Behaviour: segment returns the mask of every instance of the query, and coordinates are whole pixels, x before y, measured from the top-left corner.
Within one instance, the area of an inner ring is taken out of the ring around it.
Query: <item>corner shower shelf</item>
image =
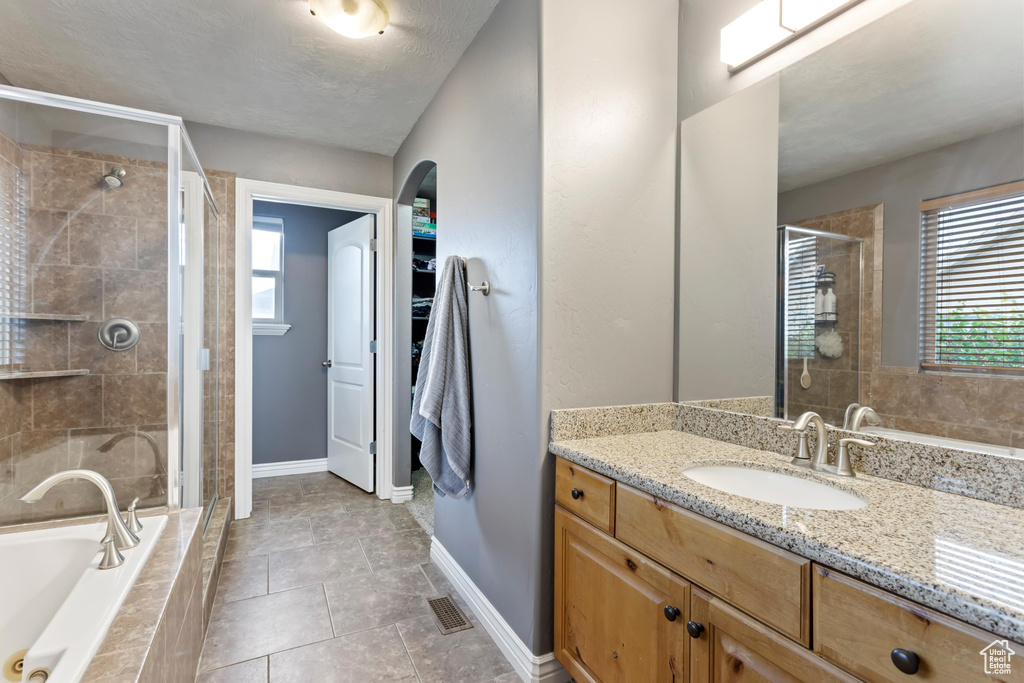
[[[74,369],[72,370],[34,371],[20,371],[0,373],[0,380],[10,380],[25,379],[46,378],[87,375],[91,372],[87,369]]]
[[[0,312],[0,318],[34,320],[62,321],[81,322],[89,321],[90,316],[86,315],[64,314],[30,313],[6,312]]]

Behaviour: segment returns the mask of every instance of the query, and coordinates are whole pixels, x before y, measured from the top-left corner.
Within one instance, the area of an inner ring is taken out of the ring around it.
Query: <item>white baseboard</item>
[[[300,460],[261,464],[252,463],[252,479],[320,472],[327,471],[327,458]]]
[[[563,683],[570,680],[570,676],[556,659],[553,652],[538,656],[534,655],[531,650],[517,635],[480,590],[436,538],[432,536],[430,557],[452,584],[461,597],[467,602],[486,630],[523,681],[530,683]]]
[[[407,486],[392,486],[391,491],[391,502],[398,504],[407,502],[413,499],[413,485]]]

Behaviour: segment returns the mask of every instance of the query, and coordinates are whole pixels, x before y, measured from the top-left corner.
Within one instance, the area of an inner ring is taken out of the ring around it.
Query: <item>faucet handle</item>
[[[863,439],[855,438],[841,438],[839,441],[839,450],[836,461],[836,474],[842,476],[847,476],[851,477],[855,476],[850,459],[849,448],[850,445],[857,445],[865,448],[874,446],[876,442],[871,442]]]
[[[139,520],[137,513],[136,506],[140,499],[137,496],[128,507],[127,510],[127,526],[133,533],[137,534],[142,530],[143,526]]]
[[[101,543],[103,547],[103,556],[99,564],[99,569],[103,570],[115,568],[123,564],[125,558],[117,548],[114,534],[112,533],[104,537]]]
[[[792,460],[791,464],[805,467],[809,466],[811,458],[808,445],[808,434],[806,429],[798,429],[794,424],[783,424],[778,426],[778,430],[782,432],[792,433],[796,433],[799,438],[796,454]]]
[[[778,431],[787,432],[792,432],[803,433],[805,430],[800,430],[796,428],[793,424],[782,424],[777,427]]]

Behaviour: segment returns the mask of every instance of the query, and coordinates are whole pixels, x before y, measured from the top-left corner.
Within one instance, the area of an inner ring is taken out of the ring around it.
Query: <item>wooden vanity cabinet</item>
[[[690,644],[690,680],[694,683],[744,683],[757,681],[823,683],[835,681],[858,681],[854,677],[721,600],[698,588],[692,586],[689,630],[695,635]]]
[[[627,682],[676,683],[686,680],[688,648],[686,626],[689,616],[689,584],[662,567],[560,508],[556,508],[555,597],[555,655],[578,683],[623,683]]]

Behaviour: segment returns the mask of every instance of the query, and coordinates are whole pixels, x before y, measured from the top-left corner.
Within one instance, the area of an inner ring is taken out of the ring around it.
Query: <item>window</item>
[[[253,218],[252,245],[252,315],[254,323],[283,323],[283,234],[284,224],[283,219],[257,216]]]
[[[1024,374],[1024,185],[1024,181],[922,202],[921,325],[921,365],[924,370],[980,371],[1009,374]]]

